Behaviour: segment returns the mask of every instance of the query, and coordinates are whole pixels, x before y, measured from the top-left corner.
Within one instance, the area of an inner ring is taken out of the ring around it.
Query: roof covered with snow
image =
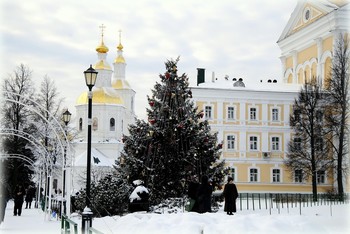
[[[245,81],[244,78],[230,78],[224,77],[226,78],[217,78],[213,81],[209,82],[201,83],[197,86],[191,88],[209,88],[216,89],[235,90],[258,91],[284,92],[299,92],[303,85],[297,84],[289,84],[283,83],[273,79],[269,80],[249,81]]]
[[[91,151],[91,165],[95,166],[104,167],[113,167],[114,163],[115,162],[104,155],[104,154],[95,148],[92,148]],[[76,167],[77,166],[86,166],[87,162],[87,151],[84,151],[84,152],[77,156],[74,163]]]

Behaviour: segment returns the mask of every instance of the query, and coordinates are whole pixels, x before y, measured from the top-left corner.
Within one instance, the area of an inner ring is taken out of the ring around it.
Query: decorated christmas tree
[[[124,142],[124,154],[121,160],[119,169],[128,176],[129,181],[131,182],[137,179],[143,180],[145,185],[150,191],[150,199],[151,203],[155,204],[169,197],[177,197],[181,196],[185,193],[186,183],[190,177],[195,175],[199,178],[205,174],[213,181],[213,185],[220,185],[224,177],[223,170],[224,161],[219,161],[220,151],[223,145],[217,143],[217,137],[216,133],[212,133],[209,125],[207,121],[202,119],[204,114],[202,110],[199,111],[192,100],[192,93],[189,87],[188,77],[184,74],[178,77],[177,70],[178,59],[174,60],[169,60],[165,63],[166,69],[165,73],[160,75],[160,82],[156,82],[151,96],[148,96],[149,109],[147,107],[148,122],[141,120],[137,120],[135,124],[129,126],[130,135],[123,138]]]

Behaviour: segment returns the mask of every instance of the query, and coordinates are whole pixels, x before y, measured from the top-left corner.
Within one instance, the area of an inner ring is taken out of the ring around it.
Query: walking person
[[[26,193],[25,199],[26,203],[26,205],[25,209],[31,208],[31,204],[33,199],[35,195],[35,188],[30,185],[29,185],[27,190]]]
[[[10,193],[8,191],[8,186],[6,182],[1,180],[0,181],[0,225],[4,220],[5,214],[7,203],[9,199],[9,195]]]
[[[197,193],[198,201],[198,207],[199,213],[202,213],[211,212],[211,203],[212,187],[209,183],[209,180],[207,176],[202,176],[201,183],[199,186]]]
[[[45,211],[46,195],[45,197],[44,189],[42,188],[40,188],[40,204],[42,211]]]
[[[22,211],[22,207],[24,200],[25,190],[23,186],[21,185],[17,185],[14,192],[14,216],[21,216]]]
[[[238,192],[236,186],[233,182],[233,178],[232,177],[228,177],[228,181],[226,185],[225,186],[223,193],[225,201],[224,210],[229,215],[233,215],[233,211],[235,214],[236,210],[236,200],[238,197]]]

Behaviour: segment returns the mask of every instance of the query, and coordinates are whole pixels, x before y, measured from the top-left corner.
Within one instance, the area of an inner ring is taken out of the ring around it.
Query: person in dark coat
[[[224,210],[229,215],[233,215],[233,212],[236,212],[236,200],[238,197],[238,192],[236,186],[233,182],[233,178],[229,176],[227,184],[225,186],[223,193],[225,201]]]
[[[14,216],[21,216],[22,211],[22,207],[24,200],[25,190],[23,186],[21,185],[17,185],[14,192]]]
[[[199,186],[200,185],[198,181],[198,177],[197,176],[193,176],[191,179],[191,181],[189,183],[188,189],[188,193],[187,193],[190,200],[189,202],[190,202],[188,209],[188,211],[198,212],[198,200],[197,193]]]
[[[35,195],[35,188],[30,185],[29,185],[28,189],[27,189],[25,198],[26,204],[25,210],[26,209],[31,208],[31,204],[33,199]]]
[[[207,176],[202,176],[201,183],[198,188],[197,194],[198,200],[198,209],[199,213],[211,212],[211,203],[212,187],[209,183],[209,180]]]
[[[45,193],[43,188],[40,188],[40,204],[42,211],[45,211],[45,206],[46,200]]]
[[[7,203],[10,197],[9,194],[10,194],[8,188],[7,183],[3,181],[0,181],[0,225],[4,220],[5,214]]]

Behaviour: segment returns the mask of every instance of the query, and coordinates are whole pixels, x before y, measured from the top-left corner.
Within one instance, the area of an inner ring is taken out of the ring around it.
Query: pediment
[[[308,0],[299,1],[291,16],[289,20],[278,41],[280,41],[301,30],[307,27],[312,24],[319,19],[325,16],[329,13],[338,8],[338,6],[326,0],[320,0],[316,1]]]

